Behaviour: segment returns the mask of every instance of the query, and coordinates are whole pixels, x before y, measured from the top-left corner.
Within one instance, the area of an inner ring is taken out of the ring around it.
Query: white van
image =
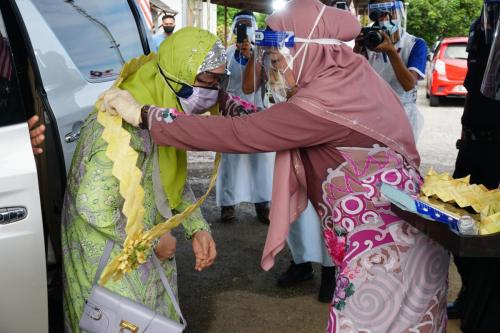
[[[135,0],[0,0],[0,234],[0,333],[63,332],[62,308],[60,222],[63,195],[66,183],[66,176],[84,119],[91,110],[99,94],[110,86],[118,74],[124,62],[143,54],[148,54],[151,38]],[[44,154],[35,158],[32,152],[26,120],[33,114],[38,114],[47,128]]]

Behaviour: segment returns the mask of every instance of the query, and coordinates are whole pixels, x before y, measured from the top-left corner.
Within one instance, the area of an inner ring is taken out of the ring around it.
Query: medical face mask
[[[385,20],[387,21],[383,21],[379,22],[379,24],[380,28],[384,29],[384,27],[387,32],[386,33],[390,36],[391,36],[398,31],[399,31],[400,23],[400,21],[398,20]]]
[[[294,88],[288,84],[286,79],[284,75],[275,75],[275,77],[268,80],[267,86],[269,91],[273,97],[275,103],[279,103],[286,102],[290,96]]]
[[[372,3],[368,4],[368,14],[371,20],[377,25],[386,29],[386,33],[391,36],[397,32],[399,32],[399,37],[402,38],[404,34],[406,25],[406,13],[403,1],[389,1],[382,3]]]
[[[192,88],[192,92],[190,96],[184,98],[179,96],[179,101],[182,107],[184,112],[188,115],[205,113],[215,105],[217,104],[218,100],[219,93],[219,89],[206,88],[195,86]]]
[[[165,75],[166,72],[158,65],[159,71],[165,82],[170,89],[177,97],[185,113],[189,115],[194,114],[201,114],[207,111],[217,104],[219,93],[219,88],[210,88],[195,86],[189,84],[178,79],[170,78]],[[169,81],[182,85],[180,91],[175,91]]]
[[[255,40],[255,28],[253,27],[247,27],[246,31],[247,35],[249,41],[252,42]]]

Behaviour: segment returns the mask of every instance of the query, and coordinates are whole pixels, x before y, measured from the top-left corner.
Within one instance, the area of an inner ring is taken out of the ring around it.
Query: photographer
[[[412,127],[415,140],[417,140],[423,126],[423,117],[416,106],[417,96],[417,82],[425,78],[427,48],[425,41],[406,32],[404,28],[406,18],[403,1],[370,0],[368,7],[370,19],[374,22],[373,26],[363,29],[361,34],[357,37],[354,52],[365,55],[374,69],[393,89],[400,98]]]
[[[221,221],[225,223],[231,223],[235,221],[235,205],[244,202],[253,203],[259,221],[265,224],[269,224],[269,202],[271,198],[274,160],[274,153],[258,153],[254,154],[222,154],[222,158],[216,185],[216,204],[221,207]],[[227,88],[227,92],[249,102],[254,103],[258,110],[264,109],[264,104],[261,89],[254,93],[246,93],[242,91],[243,74],[251,56],[252,48],[251,42],[254,38],[254,33],[257,27],[256,19],[253,13],[249,11],[240,11],[233,16],[232,36],[237,35],[236,43],[228,47],[227,52],[228,61],[227,66],[230,72]]]

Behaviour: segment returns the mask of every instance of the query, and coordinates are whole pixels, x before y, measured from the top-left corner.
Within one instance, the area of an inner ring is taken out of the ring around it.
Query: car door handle
[[[77,130],[79,131],[67,133],[65,136],[65,142],[67,143],[71,143],[79,139],[80,135],[80,130]]]
[[[0,208],[0,225],[3,225],[12,223],[25,219],[27,215],[27,209],[24,207],[7,207],[5,208]]]
[[[66,134],[65,137],[65,142],[67,143],[71,143],[78,140],[80,136],[80,131],[84,123],[83,121],[78,121],[73,124],[71,132]]]

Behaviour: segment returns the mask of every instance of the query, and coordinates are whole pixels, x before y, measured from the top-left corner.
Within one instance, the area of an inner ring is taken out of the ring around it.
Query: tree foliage
[[[469,29],[471,24],[479,15],[483,4],[483,0],[410,0],[408,7],[408,21],[407,26],[408,32],[416,36],[424,39],[430,47],[437,39],[445,37],[453,37],[468,36]]]

